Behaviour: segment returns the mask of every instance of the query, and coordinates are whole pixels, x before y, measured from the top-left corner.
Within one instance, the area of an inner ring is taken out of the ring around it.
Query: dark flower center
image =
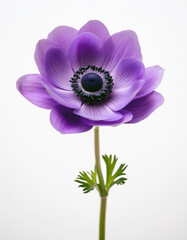
[[[103,82],[102,77],[95,73],[87,73],[87,74],[83,76],[81,80],[81,84],[84,90],[88,92],[95,92],[99,91],[102,87],[103,86]]]
[[[82,67],[77,71],[75,73],[71,79],[70,82],[71,82],[71,86],[75,94],[82,99],[83,103],[92,104],[96,104],[103,101],[107,95],[111,93],[113,85],[113,81],[112,77],[108,71],[106,71],[101,67],[97,68],[99,67],[89,65],[88,67]]]

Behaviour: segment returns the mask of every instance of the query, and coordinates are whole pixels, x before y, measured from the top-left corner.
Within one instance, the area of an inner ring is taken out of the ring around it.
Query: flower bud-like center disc
[[[76,95],[80,98],[81,98],[82,102],[88,104],[97,104],[103,101],[104,101],[105,97],[112,92],[113,82],[112,76],[110,75],[109,71],[104,70],[102,67],[92,66],[93,65],[89,65],[86,67],[80,67],[78,71],[76,71],[70,81],[72,89]]]
[[[97,75],[99,74],[93,73],[87,73],[87,74],[83,76],[81,80],[81,84],[84,90],[88,92],[96,92],[102,89],[103,85],[103,81],[101,77],[101,76]]]

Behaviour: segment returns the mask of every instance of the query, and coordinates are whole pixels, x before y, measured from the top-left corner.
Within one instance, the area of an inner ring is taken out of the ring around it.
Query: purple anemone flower
[[[47,39],[43,39],[38,42],[35,53],[35,60],[39,70],[40,74],[31,74],[25,75],[18,79],[17,84],[17,88],[24,97],[37,106],[42,108],[51,109],[50,120],[53,127],[61,133],[78,133],[90,130],[94,125],[101,126],[115,126],[124,123],[136,123],[146,118],[164,102],[162,95],[154,91],[159,84],[162,78],[164,70],[158,66],[153,66],[146,69],[142,61],[142,55],[137,36],[133,31],[128,30],[110,35],[104,24],[96,20],[92,20],[87,23],[79,30],[66,26],[61,26],[56,28],[48,35]]]

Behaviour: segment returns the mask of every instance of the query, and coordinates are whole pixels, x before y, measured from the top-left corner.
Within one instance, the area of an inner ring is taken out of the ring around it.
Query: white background
[[[21,0],[0,0],[0,7],[1,28],[0,33],[0,64],[1,68],[0,101],[0,230],[0,239],[7,240],[98,240],[99,195],[95,191],[85,196],[73,181],[80,170],[91,170],[94,165],[93,138],[93,131],[75,135],[62,135],[53,129],[49,121],[49,111],[38,108],[23,98],[16,88],[16,81],[21,75],[38,72],[33,57],[36,43],[40,38],[45,38],[50,31],[57,26],[64,25],[72,26],[78,29],[90,19],[99,19],[107,26],[111,34],[126,29],[132,29],[138,34],[145,65],[149,66],[158,64],[165,69],[165,74],[162,82],[158,89],[165,97],[165,103],[147,119],[136,125],[123,125],[116,128],[110,127],[101,127],[101,154],[117,154],[120,163],[124,162],[128,164],[127,172],[128,180],[125,186],[117,186],[110,192],[107,209],[107,229],[106,240],[187,240],[187,155],[186,150],[187,130],[187,0],[159,0],[155,1],[137,0],[93,1],[35,0],[31,1]]]

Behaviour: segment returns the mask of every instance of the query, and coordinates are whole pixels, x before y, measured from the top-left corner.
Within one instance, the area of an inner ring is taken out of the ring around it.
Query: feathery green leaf
[[[121,177],[127,174],[124,171],[126,170],[127,166],[126,164],[121,164],[115,173],[113,174],[118,158],[117,158],[115,154],[112,160],[112,155],[108,156],[106,155],[104,155],[102,156],[105,162],[106,166],[106,174],[107,172],[106,181],[106,185],[107,189],[110,189],[114,184],[120,185],[124,184],[127,179],[128,178]]]
[[[94,189],[97,185],[97,183],[96,172],[93,171],[89,172],[81,171],[83,172],[79,172],[79,174],[76,179],[75,182],[79,183],[79,186],[77,187],[81,187],[83,188],[83,192],[86,193],[90,192],[90,191],[94,190]]]

